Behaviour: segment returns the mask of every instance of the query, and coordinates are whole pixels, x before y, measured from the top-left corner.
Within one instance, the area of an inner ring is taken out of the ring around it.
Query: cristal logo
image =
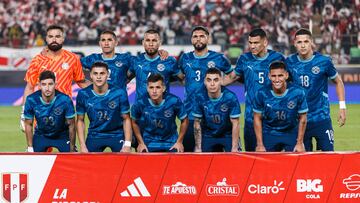
[[[252,184],[248,186],[248,192],[252,194],[277,194],[281,191],[285,190],[285,188],[281,187],[283,185],[283,181],[280,181],[278,184],[276,179],[275,181],[274,179],[274,185],[270,186],[268,186],[257,184]]]
[[[176,182],[175,184],[171,185],[164,185],[163,188],[163,195],[196,195],[197,192],[195,186],[191,185],[192,186],[187,186],[187,185],[181,182]]]
[[[208,184],[206,188],[207,194],[209,196],[238,196],[239,194],[239,186],[236,184],[232,184],[230,185],[226,183],[227,179],[223,177],[222,181],[220,181],[215,184]]]
[[[323,185],[321,185],[321,180],[319,179],[313,179],[315,180],[309,179],[298,179],[297,182],[297,192],[323,192]]]

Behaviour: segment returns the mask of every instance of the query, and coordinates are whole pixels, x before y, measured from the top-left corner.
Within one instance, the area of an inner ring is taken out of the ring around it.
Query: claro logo
[[[277,180],[274,180],[274,184],[269,186],[265,185],[257,184],[252,184],[248,186],[248,192],[251,194],[277,194],[281,191],[286,190],[284,189],[286,188],[282,187],[283,183],[283,181],[278,182]]]

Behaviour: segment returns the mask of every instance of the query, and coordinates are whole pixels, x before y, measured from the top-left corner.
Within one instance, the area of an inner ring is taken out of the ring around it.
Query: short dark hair
[[[49,25],[51,26],[47,27],[46,32],[47,33],[51,30],[57,29],[61,31],[63,34],[64,32],[64,28],[62,26],[56,25]]]
[[[220,77],[222,75],[221,71],[217,68],[208,68],[205,75],[212,74],[218,74]]]
[[[116,32],[114,32],[111,30],[104,30],[104,32],[103,30],[99,36],[99,41],[101,36],[101,35],[105,34],[109,34],[113,36],[115,40],[116,38],[117,40],[117,37],[115,33]]]
[[[46,71],[41,72],[39,76],[39,81],[45,80],[47,79],[51,79],[55,82],[56,81],[56,77],[54,73],[54,72],[48,70],[44,70]]]
[[[259,28],[257,28],[253,29],[249,34],[249,37],[255,37],[260,36],[260,38],[267,38],[267,34],[266,33],[263,29]]]
[[[147,34],[157,34],[161,39],[161,36],[159,30],[158,30],[154,28],[149,28],[151,29],[146,30],[144,34],[144,36]]]
[[[276,61],[272,62],[269,66],[270,71],[271,70],[278,69],[285,69],[283,70],[287,71],[286,64],[282,61]]]
[[[107,72],[108,70],[108,65],[105,63],[101,61],[97,61],[93,63],[90,68],[90,70],[91,72],[93,68],[96,67],[102,67],[106,68]]]
[[[297,30],[295,34],[295,37],[299,35],[307,35],[311,37],[309,38],[312,38],[312,34],[310,30],[303,28],[301,28]]]
[[[209,36],[209,32],[207,28],[203,26],[196,26],[192,29],[191,36],[192,36],[195,31],[201,30],[205,32],[205,34]]]
[[[149,84],[151,82],[156,82],[161,81],[163,85],[164,83],[164,77],[159,73],[151,73],[147,79],[147,84]]]

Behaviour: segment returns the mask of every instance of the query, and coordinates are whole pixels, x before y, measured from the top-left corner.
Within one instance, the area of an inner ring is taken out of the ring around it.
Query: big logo
[[[21,202],[25,200],[28,196],[28,174],[26,173],[3,173],[2,176],[2,198],[8,202]]]

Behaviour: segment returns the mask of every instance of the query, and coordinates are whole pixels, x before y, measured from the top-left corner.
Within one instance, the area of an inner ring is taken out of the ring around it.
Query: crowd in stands
[[[270,44],[274,49],[282,52],[286,55],[293,52],[292,39],[294,32],[301,27],[311,28],[319,51],[325,54],[332,54],[335,63],[345,63],[349,61],[350,48],[358,45],[360,25],[360,1],[356,0],[91,0],[87,1],[77,0],[0,0],[0,46],[21,47],[41,46],[45,43],[43,38],[46,27],[51,24],[59,24],[65,27],[66,33],[66,44],[73,45],[95,44],[100,32],[105,29],[113,29],[123,44],[133,45],[140,43],[144,32],[150,27],[160,29],[163,37],[164,44],[190,44],[190,36],[191,28],[195,25],[203,25],[208,27],[212,33],[213,43],[226,47],[230,45],[239,45],[242,49],[246,49],[246,34],[255,27],[261,27],[269,33]]]

